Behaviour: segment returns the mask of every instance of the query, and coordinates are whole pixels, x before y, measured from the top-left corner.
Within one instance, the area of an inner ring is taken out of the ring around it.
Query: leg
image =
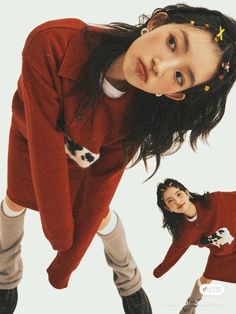
[[[212,280],[207,278],[202,275],[199,279],[199,286],[201,286],[203,284],[209,284],[213,281]]]
[[[25,208],[15,203],[6,195],[5,200],[7,206],[13,211],[14,211],[18,212],[23,210]]]
[[[23,235],[23,230],[25,210],[23,207],[13,202],[7,196],[1,204],[0,213],[0,306],[2,314],[9,314],[13,313],[16,306],[17,300],[17,287],[22,277],[22,271],[21,246],[21,242]]]
[[[190,296],[187,300],[185,306],[181,309],[180,314],[193,314],[195,313],[198,302],[201,300],[202,296],[202,295],[199,289],[202,284],[208,284],[212,281],[210,279],[206,278],[202,275],[195,283],[194,287]]]
[[[113,278],[119,293],[122,299],[124,309],[126,314],[151,314],[152,312],[150,303],[146,294],[141,287],[141,275],[133,258],[127,244],[125,233],[122,223],[119,217],[116,213],[110,211],[106,218],[102,222],[99,228],[98,233],[103,242],[106,259],[108,264],[113,270]]]

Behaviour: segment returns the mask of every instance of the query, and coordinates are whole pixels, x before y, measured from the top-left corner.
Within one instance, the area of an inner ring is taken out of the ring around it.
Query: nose
[[[157,76],[162,77],[165,73],[167,71],[176,66],[176,61],[172,59],[164,60],[160,60],[160,59],[156,57],[152,59],[152,70],[155,76]]]
[[[152,61],[152,69],[155,76],[159,76],[159,77],[163,76],[164,73],[167,67],[166,66],[165,62],[164,62],[157,58],[153,58]]]
[[[181,198],[176,197],[175,201],[177,205],[179,205],[181,200],[179,199]]]

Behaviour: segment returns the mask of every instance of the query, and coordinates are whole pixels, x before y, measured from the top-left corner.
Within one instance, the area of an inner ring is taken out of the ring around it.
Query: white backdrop
[[[192,152],[187,143],[178,153],[164,159],[155,177],[146,183],[141,183],[147,176],[142,163],[126,172],[112,202],[112,208],[118,211],[124,223],[130,248],[141,270],[143,278],[143,286],[149,296],[155,314],[164,314],[177,313],[193,286],[195,279],[203,273],[208,253],[208,249],[191,248],[174,268],[160,279],[155,279],[152,275],[152,270],[162,259],[171,242],[169,234],[161,228],[161,216],[156,205],[156,184],[167,177],[176,178],[184,183],[190,190],[198,192],[222,190],[236,190],[235,173],[235,162],[236,152],[235,148],[236,118],[236,88],[234,87],[228,99],[226,114],[221,122],[211,134],[209,140],[210,146],[200,143],[197,153]],[[112,280],[112,273],[106,264],[100,239],[95,238],[80,266],[72,275],[68,289],[57,290],[48,285],[46,269],[54,257],[55,253],[43,235],[37,213],[28,210],[25,223],[25,236],[23,242],[24,276],[19,288],[19,300],[16,314],[66,313],[101,314],[123,314],[121,302]],[[0,167],[1,178],[0,197],[4,198],[6,185],[8,136],[11,112],[11,101],[15,88],[21,65],[21,51],[28,33],[39,24],[48,20],[69,17],[77,17],[91,23],[107,23],[115,21],[122,21],[132,24],[138,23],[138,16],[144,13],[149,15],[157,6],[161,7],[176,2],[150,0],[134,1],[120,0],[80,1],[69,0],[65,1],[47,0],[36,1],[22,0],[20,1],[8,1],[1,5],[0,21],[1,35],[0,61],[1,77],[0,137],[1,142]],[[235,285],[224,283],[225,293],[217,297],[205,297],[197,313],[216,313],[235,314]],[[189,0],[188,4],[217,9],[236,18],[236,6],[233,2],[217,0],[213,1]],[[154,163],[150,162],[150,174]]]

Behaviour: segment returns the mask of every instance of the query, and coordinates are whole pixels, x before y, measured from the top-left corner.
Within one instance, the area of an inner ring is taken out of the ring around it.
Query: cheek
[[[184,197],[185,201],[189,201],[189,196],[188,195],[184,195]]]
[[[135,71],[136,65],[136,60],[137,60],[134,55],[133,56],[131,49],[129,52],[128,50],[124,58],[122,71],[123,71],[124,78],[129,82],[130,78],[130,76],[132,77]]]
[[[171,206],[166,204],[165,202],[165,206],[166,210],[170,210]]]
[[[174,210],[175,208],[175,207],[174,203],[172,203],[168,205],[168,209],[170,210]]]

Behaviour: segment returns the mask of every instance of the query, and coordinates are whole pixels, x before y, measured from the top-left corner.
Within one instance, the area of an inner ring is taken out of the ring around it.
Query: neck
[[[113,61],[113,62],[108,69],[105,75],[105,77],[108,81],[108,82],[121,91],[127,91],[130,85],[128,83],[125,79],[123,72],[123,65],[124,55],[121,55]]]
[[[184,215],[189,218],[193,218],[196,214],[197,213],[196,206],[195,207],[194,203],[190,202],[188,209],[184,212]]]

